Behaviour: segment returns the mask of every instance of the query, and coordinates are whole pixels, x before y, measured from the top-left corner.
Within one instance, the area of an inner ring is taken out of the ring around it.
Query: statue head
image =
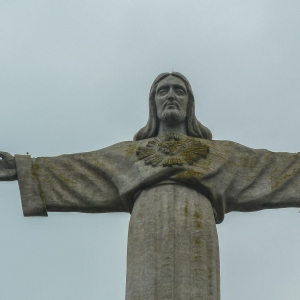
[[[212,134],[210,130],[206,127],[201,124],[197,119],[195,115],[195,108],[194,97],[191,86],[186,77],[176,71],[171,73],[163,73],[157,76],[152,85],[150,89],[149,98],[149,117],[146,126],[142,128],[138,131],[134,137],[134,140],[140,140],[149,138],[154,137],[158,135],[159,122],[164,118],[169,119],[170,122],[182,121],[186,121],[187,134],[189,136],[207,139],[212,140]],[[157,92],[159,92],[160,84],[163,84],[163,81],[170,77],[174,77],[174,83],[178,82],[184,84],[185,90],[187,94],[187,104],[185,105],[185,100],[183,96],[183,105],[177,109],[171,109],[168,111],[164,111],[164,107],[157,107],[156,101]]]

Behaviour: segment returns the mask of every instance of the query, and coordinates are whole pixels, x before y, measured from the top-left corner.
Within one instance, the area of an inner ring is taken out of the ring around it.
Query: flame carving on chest
[[[184,136],[173,133],[169,133],[169,134],[151,139],[147,144],[146,147],[138,147],[136,153],[139,159],[140,160],[144,160],[146,165],[150,164],[155,167],[160,165],[170,167],[174,165],[182,165],[187,164],[191,165],[202,157],[205,158],[209,151],[209,147],[201,142],[201,141]]]

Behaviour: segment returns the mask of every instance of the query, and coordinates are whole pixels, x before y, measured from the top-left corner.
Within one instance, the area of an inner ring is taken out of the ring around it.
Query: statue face
[[[159,120],[169,123],[176,123],[183,122],[186,118],[187,114],[188,94],[184,82],[180,79],[174,76],[169,76],[158,83],[155,95],[155,102],[157,110],[157,116]]]

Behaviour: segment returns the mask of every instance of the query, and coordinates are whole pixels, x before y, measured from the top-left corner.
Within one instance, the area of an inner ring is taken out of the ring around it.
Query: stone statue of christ
[[[149,98],[149,120],[145,127],[138,131],[133,141],[122,142],[97,151],[52,157],[32,158],[28,155],[11,155],[5,152],[0,152],[0,180],[18,180],[24,216],[47,216],[47,212],[82,212],[86,213],[127,212],[131,214],[128,237],[126,295],[126,300],[220,300],[220,279],[218,242],[216,223],[222,223],[225,214],[234,211],[250,212],[265,209],[291,207],[300,207],[300,154],[274,153],[267,150],[254,150],[233,142],[212,140],[212,135],[209,129],[202,125],[195,116],[194,96],[188,80],[179,72],[160,74],[151,86]]]

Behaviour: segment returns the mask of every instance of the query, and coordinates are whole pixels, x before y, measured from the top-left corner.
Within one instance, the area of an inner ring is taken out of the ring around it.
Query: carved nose
[[[170,92],[169,93],[167,97],[168,100],[174,100],[175,98],[174,92],[172,91]]]

